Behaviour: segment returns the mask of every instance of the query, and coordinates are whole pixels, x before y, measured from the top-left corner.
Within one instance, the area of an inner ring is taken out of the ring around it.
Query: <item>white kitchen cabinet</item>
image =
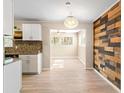
[[[41,25],[39,24],[32,24],[32,38],[35,40],[42,40],[41,27]]]
[[[13,35],[13,28],[14,20],[14,16],[13,9],[14,5],[13,2],[14,4],[13,0],[3,0],[3,34],[6,35]]]
[[[9,64],[4,65],[4,85],[3,83],[4,87],[4,93],[20,93],[22,86],[22,65],[20,60],[17,61]]]
[[[39,24],[22,24],[23,38],[23,40],[42,40],[42,34],[41,25]]]
[[[22,71],[23,73],[36,74],[40,74],[41,70],[41,66],[42,62],[41,57],[42,57],[41,53],[36,54],[38,55],[20,55],[19,57],[21,58],[22,62]]]
[[[31,40],[32,39],[31,26],[32,25],[27,24],[23,24],[22,26],[23,36],[23,40]]]

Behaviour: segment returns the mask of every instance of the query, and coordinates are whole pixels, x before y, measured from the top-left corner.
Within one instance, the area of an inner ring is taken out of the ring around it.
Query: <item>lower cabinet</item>
[[[22,72],[25,74],[40,74],[40,73],[42,69],[41,70],[41,65],[42,59],[41,61],[42,57],[41,53],[36,54],[38,55],[20,55],[19,57],[22,61]]]
[[[22,86],[22,65],[20,60],[17,61],[6,65],[4,65],[4,70],[3,68],[4,71],[4,75],[3,73],[4,78],[4,82],[3,80],[4,83],[3,85],[4,89],[3,91],[5,91],[2,93],[20,93]]]

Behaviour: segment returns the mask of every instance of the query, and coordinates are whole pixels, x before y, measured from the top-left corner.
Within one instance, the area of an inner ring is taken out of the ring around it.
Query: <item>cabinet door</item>
[[[3,83],[4,87],[4,93],[20,93],[20,89],[22,87],[20,86],[21,82],[21,78],[19,77],[22,77],[21,72],[21,68],[20,70],[21,66],[20,68],[21,64],[20,61],[18,62],[14,62],[10,64],[4,66],[4,85]]]
[[[3,0],[3,33],[7,35],[13,35],[13,21],[14,23],[13,19],[14,21],[13,8],[14,3],[13,5],[13,0]]]
[[[29,70],[29,72],[37,73],[38,71],[38,66],[37,55],[30,55]]]
[[[29,72],[29,68],[30,58],[28,55],[20,55],[19,57],[22,61],[22,72],[25,73]]]
[[[32,40],[33,36],[32,38],[32,34],[31,25],[29,24],[23,24],[22,26],[23,36],[23,40]]]
[[[31,28],[32,30],[32,34],[33,40],[41,40],[41,35],[42,37],[41,30],[41,25],[39,24],[32,24]]]
[[[28,72],[29,68],[28,64],[29,66],[29,60],[22,60],[22,72],[24,73]]]
[[[37,55],[20,55],[20,57],[22,61],[22,72],[25,73],[38,73],[38,66]]]

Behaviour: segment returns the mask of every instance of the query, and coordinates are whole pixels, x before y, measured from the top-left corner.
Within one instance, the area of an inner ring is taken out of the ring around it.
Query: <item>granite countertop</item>
[[[14,53],[5,53],[5,55],[37,55],[39,53],[43,53],[40,51],[35,51],[29,52],[31,51],[27,52],[26,50],[26,52]]]
[[[19,53],[5,53],[5,55],[19,55]]]
[[[6,58],[3,63],[4,66],[10,64],[14,62],[16,62],[22,59],[16,58]],[[5,61],[6,61],[6,62],[5,63]],[[7,63],[7,61],[8,61],[8,62]]]

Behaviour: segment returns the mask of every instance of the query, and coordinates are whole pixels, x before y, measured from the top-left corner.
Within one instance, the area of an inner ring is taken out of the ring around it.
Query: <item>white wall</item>
[[[43,33],[42,31],[43,43],[43,69],[48,70],[49,70],[50,66],[50,32],[48,27],[44,26],[42,28]]]
[[[87,23],[86,30],[86,68],[93,68],[93,25],[94,24],[90,23],[88,25]]]
[[[77,47],[77,33],[61,33],[58,35],[57,36],[61,38],[62,37],[72,37],[73,41],[73,44],[71,45],[64,45],[58,44],[54,45],[56,44],[51,44],[51,58],[77,58],[78,54]],[[51,32],[51,33],[50,37],[51,35],[51,40],[52,38],[52,37],[56,36],[56,32]]]
[[[78,32],[78,57],[81,62],[85,65],[86,65],[86,30],[80,30],[82,31]]]
[[[43,45],[44,43],[43,48],[43,68],[48,68],[46,69],[50,68],[50,44],[49,46],[50,42],[50,37],[49,39],[50,33],[50,29],[56,29],[60,30],[58,29],[62,30],[61,29],[65,30],[63,29],[67,30],[63,24],[63,22],[39,22],[35,21],[37,22],[34,22],[30,21],[32,22],[17,21],[16,20],[15,24],[19,25],[23,23],[40,23],[42,25],[43,37],[42,35],[43,39]],[[86,31],[86,67],[88,68],[92,68],[93,66],[93,36],[92,38],[93,34],[93,30],[92,23],[83,22],[85,23],[80,23],[80,25],[76,28],[74,29],[85,29]]]

